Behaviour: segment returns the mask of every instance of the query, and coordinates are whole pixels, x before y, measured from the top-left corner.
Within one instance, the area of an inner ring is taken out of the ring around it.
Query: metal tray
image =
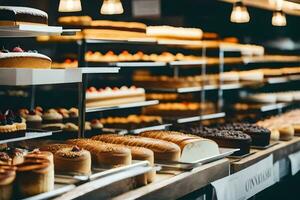
[[[226,157],[229,157],[227,158],[237,159],[241,159],[249,156],[257,152],[250,152],[250,153],[238,156],[231,156],[231,155]]]
[[[110,169],[94,168],[93,167],[91,175],[86,176],[86,175],[66,174],[56,174],[55,176],[55,180],[57,183],[66,184],[76,184],[95,180],[101,178],[107,177],[108,176],[117,174],[122,172],[129,171],[134,169],[138,169],[143,168],[147,171],[151,171],[152,167],[148,161],[144,161],[132,160],[133,164],[125,166]]]
[[[276,142],[272,143],[266,146],[251,146],[252,149],[264,150],[274,146],[278,144],[279,144],[279,142]]]
[[[218,155],[213,156],[205,158],[191,162],[183,162],[177,161],[167,162],[159,161],[161,162],[156,162],[157,165],[162,167],[164,169],[169,168],[173,169],[186,170],[190,170],[198,166],[215,161],[226,157],[234,153],[235,152],[240,150],[240,149],[222,148],[220,148],[220,154]]]

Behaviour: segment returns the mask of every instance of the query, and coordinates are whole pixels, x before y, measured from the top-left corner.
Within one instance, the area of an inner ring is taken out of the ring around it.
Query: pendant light
[[[287,24],[287,22],[285,14],[282,10],[283,1],[281,0],[276,0],[275,3],[276,9],[273,13],[272,20],[272,25],[275,26],[286,26]]]
[[[246,23],[250,21],[250,16],[246,7],[242,2],[243,1],[238,1],[234,3],[232,12],[230,17],[230,21],[234,23]]]
[[[286,26],[287,24],[287,22],[285,14],[282,10],[277,10],[273,12],[272,21],[272,25],[275,26]]]
[[[78,12],[82,10],[81,3],[81,1],[79,0],[60,0],[59,7],[59,12]]]
[[[104,0],[102,6],[100,10],[100,13],[104,15],[109,15],[122,14],[124,12],[122,4],[120,0]]]

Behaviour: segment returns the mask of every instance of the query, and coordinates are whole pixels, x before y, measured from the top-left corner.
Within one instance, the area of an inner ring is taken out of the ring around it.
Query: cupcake
[[[70,109],[69,110],[69,122],[77,124],[78,122],[79,112],[77,108],[72,108]]]
[[[33,129],[41,129],[42,123],[42,117],[39,115],[33,110],[31,111],[30,111],[28,115],[27,115],[25,119],[26,119],[26,123],[28,128]]]
[[[73,138],[77,136],[78,136],[79,128],[78,126],[72,123],[66,123],[63,129],[63,130],[66,134],[66,137],[68,137],[64,139],[67,139]]]
[[[54,109],[51,109],[49,110],[44,113],[43,113],[42,117],[43,121],[43,124],[53,124],[62,123],[63,119],[63,116],[60,114]]]
[[[69,115],[69,111],[67,109],[63,108],[59,108],[58,110],[57,108],[57,112],[62,115],[63,119],[63,123],[67,123],[70,117]]]
[[[43,108],[39,106],[38,105],[35,109],[36,114],[40,116],[42,116],[43,112]]]
[[[27,115],[29,114],[29,110],[27,109],[20,109],[18,112],[21,117],[25,119],[26,119]]]
[[[95,119],[91,121],[92,134],[94,135],[99,134],[102,132],[103,126],[103,125],[100,121],[100,120]]]
[[[0,166],[0,199],[3,200],[8,200],[12,199],[13,193],[13,183],[16,177],[16,167],[10,166]]]

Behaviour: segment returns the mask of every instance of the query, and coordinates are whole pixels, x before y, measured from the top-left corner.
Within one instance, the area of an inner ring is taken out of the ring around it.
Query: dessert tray
[[[161,162],[156,162],[156,165],[162,167],[163,171],[165,169],[170,169],[187,170],[191,170],[196,167],[201,165],[215,161],[226,157],[229,156],[235,152],[240,150],[241,149],[223,148],[218,148],[220,149],[220,153],[221,154],[209,157],[208,157],[190,162],[179,162],[181,161],[176,162],[176,161],[171,162],[167,162],[159,161]]]
[[[280,143],[279,142],[276,142],[272,143],[268,144],[270,145],[264,146],[251,146],[252,149],[256,149],[261,150],[267,149],[276,145]]]

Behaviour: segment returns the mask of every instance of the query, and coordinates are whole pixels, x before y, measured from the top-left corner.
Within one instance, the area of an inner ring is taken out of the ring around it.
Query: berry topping
[[[19,47],[15,47],[15,49],[14,47],[12,51],[15,52],[24,52],[23,49],[22,49]]]
[[[65,59],[65,63],[70,64],[72,63],[72,60],[68,58],[69,59]]]
[[[8,124],[7,121],[6,116],[2,114],[0,116],[0,125],[7,125]]]

